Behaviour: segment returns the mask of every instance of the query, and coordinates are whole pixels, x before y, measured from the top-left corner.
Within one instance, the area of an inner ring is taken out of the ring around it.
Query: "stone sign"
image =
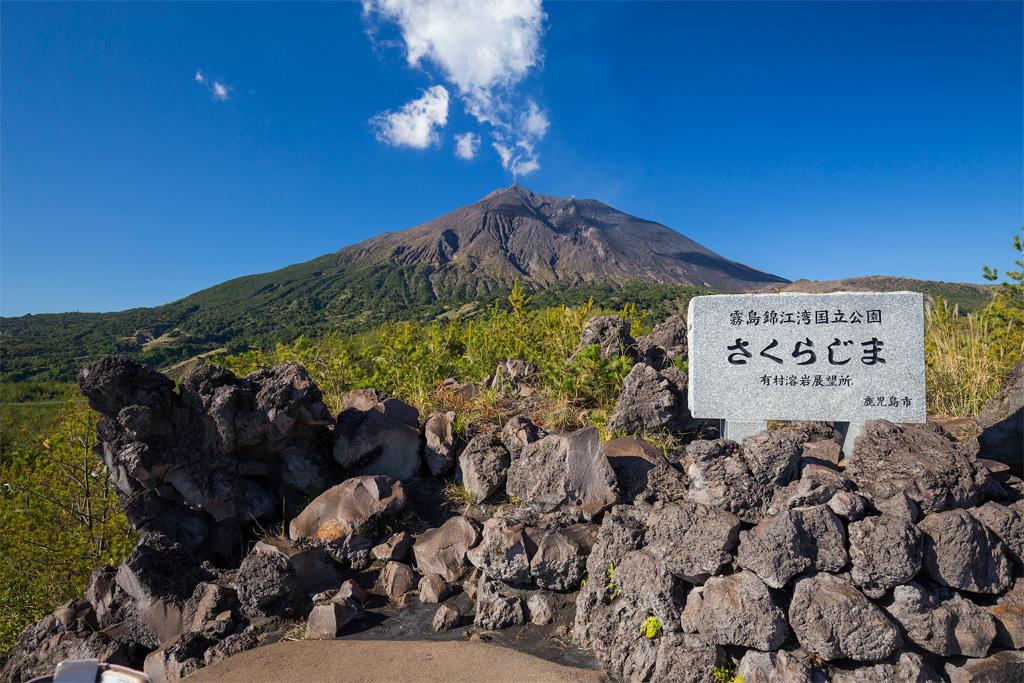
[[[740,421],[781,420],[818,420],[858,423],[877,418],[900,423],[920,423],[926,421],[923,296],[917,292],[886,293],[774,294],[698,296],[689,303],[689,407],[694,417]]]

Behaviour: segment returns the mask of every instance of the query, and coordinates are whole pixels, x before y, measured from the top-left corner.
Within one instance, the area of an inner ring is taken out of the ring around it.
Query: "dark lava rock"
[[[688,445],[682,464],[690,483],[689,500],[732,512],[746,522],[755,523],[765,515],[777,491],[796,479],[799,474],[802,434],[774,430],[761,432],[744,440],[742,446],[726,439],[695,441]]]
[[[1019,565],[1024,566],[1024,517],[1021,513],[1024,509],[1024,503],[1018,502],[1011,506],[1006,506],[990,501],[978,507],[967,510],[998,537],[1006,546],[1009,556]]]
[[[659,370],[673,365],[687,358],[688,352],[687,325],[685,318],[680,315],[671,315],[658,325],[647,335],[641,337],[636,340],[638,349],[642,360],[649,365]]]
[[[305,507],[289,524],[289,535],[294,541],[305,538],[326,542],[334,541],[355,534],[372,537],[376,534],[377,524],[382,518],[395,516],[405,508],[407,500],[402,484],[384,475],[370,476],[351,477],[322,493]]]
[[[312,595],[332,587],[337,587],[340,582],[335,565],[323,550],[314,547],[300,548],[285,538],[273,538],[256,544],[243,561],[235,577],[234,586],[244,613],[251,617],[277,615],[292,618],[309,613]]]
[[[140,530],[157,531],[205,556],[224,558],[243,547],[257,521],[275,519],[285,506],[285,514],[294,514],[296,506],[325,487],[330,475],[329,440],[330,417],[319,390],[302,367],[292,362],[239,379],[227,370],[200,364],[183,377],[178,394],[172,381],[129,358],[112,356],[101,359],[79,372],[78,383],[91,406],[103,415],[97,426],[101,455],[111,471],[130,522]]]
[[[829,675],[832,683],[889,683],[895,681],[901,683],[938,683],[943,680],[928,661],[918,653],[904,650],[884,661],[869,665],[853,663],[834,663],[829,666]]]
[[[92,607],[84,600],[72,600],[37,622],[26,627],[0,667],[0,677],[6,681],[21,682],[52,673],[59,662],[66,659],[97,659],[101,661],[133,667],[140,667],[146,651],[141,646],[113,630],[97,631],[95,617]]]
[[[682,501],[678,503],[665,504],[652,511],[647,521],[646,541],[651,552],[664,559],[670,572],[692,583],[701,583],[707,578],[720,572],[731,560],[739,539],[740,519],[733,514],[703,505]]]
[[[501,594],[496,583],[492,581],[485,576],[481,576],[478,582],[475,599],[476,611],[475,624],[481,628],[489,630],[498,630],[525,623],[525,613],[522,600],[516,596],[506,596]]]
[[[638,355],[636,342],[630,334],[630,323],[620,316],[616,315],[607,315],[591,318],[585,323],[582,332],[578,353],[588,346],[597,346],[601,357],[607,359],[616,358],[623,355],[636,359]]]
[[[742,571],[726,577],[712,577],[705,582],[702,594],[702,607],[696,619],[697,627],[701,635],[709,642],[724,645],[736,645],[765,651],[778,649],[785,640],[789,632],[784,613],[776,603],[766,585],[752,572]]]
[[[846,565],[848,558],[845,546],[845,533],[842,523],[826,505],[802,509],[788,510],[765,518],[751,529],[740,533],[740,542],[736,564],[755,573],[771,588],[782,588],[795,576],[811,568],[823,571],[837,571]]]
[[[636,363],[625,378],[612,415],[607,426],[613,432],[627,434],[639,434],[667,429],[683,431],[691,418],[687,405],[687,376],[673,367],[659,371],[644,363]]]
[[[451,470],[454,464],[454,444],[453,429],[455,414],[452,410],[447,412],[437,412],[430,415],[424,424],[424,459],[431,475],[438,478]]]
[[[685,475],[668,461],[663,453],[650,443],[639,438],[626,437],[613,439],[604,443],[604,451],[617,480],[621,500],[626,503],[663,501],[668,502],[682,500],[687,496],[687,483]]]
[[[1006,548],[997,536],[967,511],[958,509],[929,514],[917,525],[924,537],[923,554],[923,570],[938,583],[954,588],[980,593],[997,594],[1009,587],[1012,575],[1012,565],[1006,554]]]
[[[899,629],[889,620],[881,609],[873,604],[850,583],[830,574],[821,573],[798,580],[795,584],[789,610],[789,622],[802,647],[827,661],[846,658],[870,662],[884,660],[903,644]]]
[[[1014,473],[1019,476],[1024,475],[1024,361],[1018,361],[1007,376],[998,392],[986,405],[978,415],[978,424],[982,431],[978,438],[980,457],[992,459],[1009,465]]]
[[[396,399],[381,399],[364,391],[350,398],[351,405],[339,414],[334,432],[335,440],[333,452],[334,459],[352,475],[384,475],[396,480],[404,480],[418,476],[421,464],[418,410]]]
[[[898,622],[909,639],[926,650],[944,657],[957,656],[984,657],[996,636],[996,627],[993,619],[984,609],[948,589],[929,591],[916,582],[894,588],[892,603],[885,609]]]
[[[604,454],[597,429],[589,428],[566,434],[551,434],[523,449],[522,454],[513,461],[507,473],[506,489],[509,495],[519,498],[523,504],[547,513],[560,508],[572,508],[590,519],[617,503],[618,496],[614,472]]]
[[[857,484],[860,490],[877,500],[884,500],[903,492],[926,513],[976,505],[994,485],[989,471],[981,465],[965,445],[957,442],[940,428],[932,424],[901,426],[882,420],[866,422],[863,435],[857,438],[846,472]]]
[[[980,659],[952,660],[948,661],[945,666],[945,673],[950,683],[1010,683],[1024,680],[1024,651],[1004,650]]]
[[[460,578],[465,571],[467,558],[465,553],[480,542],[481,536],[479,525],[476,521],[466,517],[456,516],[449,519],[440,527],[427,530],[416,539],[413,549],[417,568],[422,574],[433,573],[439,575],[447,581],[452,582]]]
[[[153,683],[167,683],[182,679],[205,665],[204,652],[216,642],[199,633],[186,633],[168,640],[145,658],[144,671]]]
[[[914,578],[922,567],[922,537],[916,527],[907,520],[888,515],[867,518],[849,525],[849,551],[852,565],[851,579],[870,598],[880,598],[889,590]]]
[[[482,502],[500,491],[504,490],[507,472],[511,461],[510,453],[498,435],[492,432],[476,435],[467,445],[458,458],[458,466],[457,480],[472,493],[476,501]]]
[[[531,560],[537,549],[535,533],[514,517],[503,510],[484,522],[481,542],[466,553],[468,560],[489,576],[514,585],[529,585],[531,581]]]

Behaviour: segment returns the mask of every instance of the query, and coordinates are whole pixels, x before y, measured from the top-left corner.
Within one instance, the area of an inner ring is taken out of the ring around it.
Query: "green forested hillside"
[[[387,321],[477,316],[505,298],[510,288],[482,278],[451,282],[444,291],[435,291],[430,282],[431,266],[363,265],[350,263],[343,254],[332,254],[269,273],[237,278],[162,306],[111,313],[70,313],[33,315],[0,319],[0,381],[44,380],[69,382],[80,367],[95,357],[110,353],[126,353],[140,358],[156,367],[167,367],[198,354],[222,347],[234,351],[336,331],[360,330]],[[534,305],[581,304],[591,297],[613,308],[635,302],[654,316],[664,316],[679,304],[674,303],[702,290],[691,286],[637,282],[594,284],[572,287],[560,285],[534,293]],[[933,298],[939,295],[965,312],[977,309],[985,295],[975,286],[887,278],[874,284],[879,289],[915,289]]]
[[[235,350],[316,335],[328,330],[357,330],[388,320],[430,320],[440,316],[468,317],[484,311],[508,294],[508,288],[482,280],[456,282],[446,291],[435,292],[430,284],[430,266],[364,266],[348,264],[342,255],[334,254],[269,273],[237,278],[166,305],[111,313],[74,313],[31,315],[0,319],[0,377],[3,381],[44,380],[69,381],[86,362],[105,353],[124,353],[139,357],[155,367],[164,367],[220,346]],[[620,286],[597,284],[574,288],[559,287],[539,293],[537,305],[585,302],[591,295],[614,306],[629,302],[667,311],[673,300],[700,290],[686,286],[636,282]],[[161,340],[161,336],[175,330],[172,340]]]

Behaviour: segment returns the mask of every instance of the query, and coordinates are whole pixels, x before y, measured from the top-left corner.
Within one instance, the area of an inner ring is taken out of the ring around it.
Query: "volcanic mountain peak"
[[[485,290],[510,284],[517,278],[541,287],[557,284],[574,285],[592,282],[623,282],[634,279],[690,285],[732,291],[788,281],[726,259],[694,241],[658,223],[631,216],[597,200],[565,198],[536,194],[517,184],[496,190],[475,202],[408,230],[383,234],[342,250],[339,254],[350,262],[428,267],[431,271],[431,281],[436,288],[470,279]]]

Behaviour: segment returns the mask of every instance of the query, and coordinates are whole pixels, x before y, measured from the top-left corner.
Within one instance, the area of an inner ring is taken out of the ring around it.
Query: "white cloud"
[[[219,101],[225,101],[229,99],[229,88],[222,82],[215,80],[212,84],[211,91],[215,99]]]
[[[452,86],[472,116],[492,129],[492,143],[506,169],[520,175],[540,169],[536,146],[548,132],[549,120],[546,112],[530,98],[523,105],[517,88],[533,69],[542,66],[541,38],[546,17],[539,0],[363,0],[364,15],[372,22],[393,22],[400,30],[407,63],[414,68],[432,64]],[[371,22],[371,37],[378,28]],[[457,154],[464,159],[461,149],[457,146]]]
[[[543,138],[546,134],[550,124],[546,112],[545,114],[531,98],[528,102],[528,108],[526,112],[522,117],[522,128],[525,133],[531,137],[538,139]]]
[[[412,66],[418,66],[424,59],[436,64],[461,95],[467,98],[475,114],[486,117],[495,104],[494,89],[516,86],[541,59],[540,39],[544,17],[540,0],[364,0],[364,12],[394,22],[399,26],[406,48],[406,60]]]
[[[386,144],[397,147],[402,146],[423,149],[439,142],[439,135],[435,129],[446,125],[448,116],[449,96],[447,89],[440,85],[436,85],[424,91],[421,97],[406,103],[397,111],[388,111],[377,114],[370,121],[378,140]]]
[[[194,75],[193,80],[209,91],[213,99],[217,101],[225,101],[230,99],[232,88],[219,79],[210,80],[201,70],[197,70]]]
[[[480,143],[480,138],[477,134],[470,132],[455,135],[456,145],[456,155],[460,158],[466,160],[471,160],[476,156]]]
[[[532,143],[525,140],[520,140],[512,146],[501,141],[495,141],[492,146],[499,155],[503,167],[515,176],[524,176],[541,168],[540,162]]]

